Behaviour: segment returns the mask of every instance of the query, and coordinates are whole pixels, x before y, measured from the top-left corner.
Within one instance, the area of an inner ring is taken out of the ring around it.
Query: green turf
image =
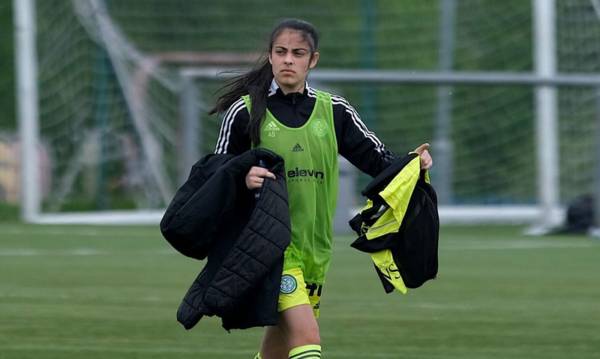
[[[325,358],[598,358],[600,354],[600,241],[582,237],[524,237],[519,228],[501,227],[455,228],[442,228],[439,278],[406,295],[396,293],[385,295],[366,256],[348,247],[351,237],[336,238],[336,249],[322,304],[321,333]],[[161,237],[156,227],[132,227],[36,226],[0,223],[0,359],[55,358],[252,358],[260,340],[262,329],[225,332],[216,318],[205,318],[192,331],[186,331],[175,321],[175,312],[181,298],[203,264],[176,254]]]

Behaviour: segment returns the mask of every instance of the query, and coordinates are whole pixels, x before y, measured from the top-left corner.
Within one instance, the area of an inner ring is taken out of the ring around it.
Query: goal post
[[[16,93],[18,121],[21,140],[21,190],[21,215],[24,220],[30,222],[35,222],[40,214],[40,203],[39,166],[37,153],[37,148],[39,141],[39,125],[37,75],[37,66],[35,12],[35,0],[13,0],[15,31],[15,66],[17,70],[16,82],[17,84]]]
[[[428,85],[443,86],[447,85],[498,86],[533,86],[536,90],[536,108],[540,109],[535,118],[537,133],[536,154],[537,162],[536,188],[540,189],[537,203],[529,205],[498,204],[494,205],[460,205],[449,203],[440,203],[440,219],[446,223],[460,223],[464,224],[489,223],[533,224],[528,233],[540,234],[557,226],[565,217],[565,210],[558,202],[559,196],[557,138],[550,139],[546,137],[557,136],[555,113],[545,110],[556,106],[556,96],[543,92],[547,89],[555,90],[557,86],[580,86],[594,88],[600,87],[600,75],[572,74],[557,74],[549,76],[545,74],[525,73],[427,72],[403,71],[349,70],[316,70],[311,71],[309,80],[321,84],[336,83],[365,84]],[[196,81],[224,81],[232,73],[231,69],[217,68],[183,68],[180,75],[190,83]],[[557,176],[549,182],[546,176]],[[189,111],[195,115],[201,111]]]
[[[440,214],[443,223],[534,223],[539,233],[561,222],[566,204],[580,194],[599,191],[594,184],[597,142],[598,90],[600,86],[600,64],[591,60],[600,56],[600,19],[595,12],[597,1],[571,0],[490,2],[441,0],[437,2],[388,2],[369,7],[368,18],[361,18],[364,9],[350,1],[343,4],[324,4],[317,10],[309,3],[294,4],[295,14],[316,24],[322,33],[320,65],[310,76],[311,85],[346,97],[364,117],[363,121],[397,154],[429,140],[435,160],[445,162],[431,171],[434,184],[441,192]],[[38,223],[157,223],[177,186],[183,182],[193,161],[213,150],[221,119],[204,115],[214,102],[216,89],[223,84],[225,69],[250,67],[271,23],[289,10],[275,0],[266,0],[272,12],[261,15],[245,2],[230,0],[207,5],[181,0],[133,0],[125,2],[113,0],[14,0],[17,48],[19,119],[21,135],[23,219]],[[452,149],[440,154],[436,143]],[[359,176],[356,188],[361,188],[367,179]]]

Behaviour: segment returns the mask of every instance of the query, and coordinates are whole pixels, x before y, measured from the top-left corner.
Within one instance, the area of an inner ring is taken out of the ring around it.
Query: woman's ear
[[[318,51],[315,51],[312,55],[309,65],[309,69],[313,69],[317,65],[319,58],[320,55]]]
[[[268,55],[268,60],[271,65],[272,65],[272,57],[270,51]]]

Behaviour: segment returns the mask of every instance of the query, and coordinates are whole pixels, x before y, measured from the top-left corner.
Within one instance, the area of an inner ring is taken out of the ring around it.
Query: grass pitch
[[[525,237],[517,227],[444,227],[441,233],[439,278],[406,295],[384,293],[367,256],[349,247],[352,237],[338,237],[331,270],[323,294],[320,324],[324,358],[526,358],[530,359],[600,358],[600,240],[574,236]],[[0,222],[0,359],[99,358],[180,358],[251,359],[258,347],[263,329],[224,332],[217,318],[204,318],[192,331],[185,331],[174,318],[180,300],[204,263],[189,259],[175,252],[153,227],[37,226]]]

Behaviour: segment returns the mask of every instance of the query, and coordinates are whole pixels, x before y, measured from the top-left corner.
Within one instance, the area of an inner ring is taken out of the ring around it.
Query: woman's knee
[[[281,329],[277,325],[272,327],[267,327],[265,331],[261,348],[262,359],[277,359],[286,358],[289,350],[289,346],[286,340],[285,335]]]
[[[292,348],[300,345],[304,345],[311,344],[320,345],[321,341],[319,328],[316,323],[313,325],[309,326],[299,329],[297,333],[290,339],[291,346]]]
[[[291,348],[302,345],[311,344],[320,344],[320,332],[318,324],[313,314],[311,306],[305,305],[307,306],[302,306],[291,308],[283,313],[282,318],[284,322],[283,327],[289,344]]]

